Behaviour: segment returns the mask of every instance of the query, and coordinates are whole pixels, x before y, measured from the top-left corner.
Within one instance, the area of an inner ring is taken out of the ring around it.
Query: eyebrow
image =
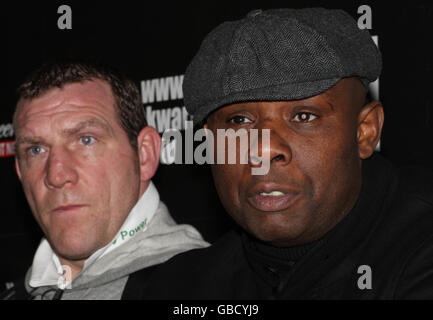
[[[331,108],[331,110],[333,110],[334,112],[335,108],[334,106],[330,101],[326,101],[327,103]]]
[[[325,92],[324,97],[325,95],[325,99],[324,99],[329,106],[330,106],[332,111],[336,110],[335,109],[335,107],[333,103],[334,99],[334,97],[331,93],[327,92]]]
[[[79,132],[85,129],[95,127],[93,128],[98,128],[108,132],[111,135],[113,135],[112,129],[110,125],[96,118],[91,118],[86,120],[85,120],[78,123],[78,124],[71,128],[64,129],[63,128],[62,133],[69,136],[74,135]]]
[[[110,125],[96,118],[91,118],[82,121],[75,125],[74,127],[70,128],[63,129],[62,132],[65,135],[70,136],[74,135],[83,130],[89,128],[98,128],[103,130],[107,132],[111,135],[113,135],[112,129]],[[49,144],[41,137],[39,136],[32,137],[26,136],[16,138],[15,146],[17,147],[20,145],[24,144],[45,145]]]
[[[26,136],[22,137],[18,137],[15,142],[15,147],[16,149],[19,145],[26,144],[44,145],[47,143],[45,143],[43,138],[38,136],[34,137],[29,137]]]

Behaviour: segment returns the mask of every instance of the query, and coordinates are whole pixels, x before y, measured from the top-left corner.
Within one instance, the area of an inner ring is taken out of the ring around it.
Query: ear
[[[17,156],[15,156],[14,162],[16,171],[18,176],[19,180],[22,181],[22,178],[21,171],[19,166],[19,162]]]
[[[141,130],[137,138],[138,152],[140,172],[140,180],[142,185],[147,185],[149,181],[155,174],[159,164],[160,153],[161,147],[161,138],[158,132],[151,126],[147,126]]]
[[[359,114],[358,119],[357,139],[359,156],[361,159],[365,159],[371,156],[374,152],[375,148],[378,143],[381,136],[382,129],[384,121],[384,112],[381,103],[377,101],[374,101],[364,106]]]

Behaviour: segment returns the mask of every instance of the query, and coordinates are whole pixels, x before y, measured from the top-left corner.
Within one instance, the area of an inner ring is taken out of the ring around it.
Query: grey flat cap
[[[194,116],[194,125],[203,120],[213,111],[225,105],[245,101],[268,101],[291,100],[307,98],[323,92],[335,85],[341,78],[357,76],[366,87],[380,75],[381,67],[381,56],[368,31],[359,29],[355,20],[342,10],[331,10],[320,8],[307,8],[305,9],[274,9],[265,11],[257,10],[250,13],[243,19],[236,21],[224,22],[208,34],[186,71],[183,84],[184,101],[188,112]]]

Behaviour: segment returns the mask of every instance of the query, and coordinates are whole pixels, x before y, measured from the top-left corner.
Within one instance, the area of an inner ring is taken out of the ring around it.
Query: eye
[[[298,112],[293,119],[297,122],[310,122],[315,119],[319,117],[318,116],[308,112]]]
[[[95,141],[96,143],[96,138],[92,137],[94,136],[89,136],[88,135],[80,137],[80,141],[82,144],[87,146],[93,144]]]
[[[228,121],[228,122],[238,124],[252,123],[252,120],[251,120],[245,116],[239,115],[238,115],[231,117]]]
[[[32,146],[27,149],[30,153],[32,156],[36,156],[46,151],[40,146]]]

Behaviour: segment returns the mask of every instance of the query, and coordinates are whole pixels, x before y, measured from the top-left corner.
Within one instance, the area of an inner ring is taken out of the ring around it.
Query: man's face
[[[16,122],[17,154],[16,166],[27,199],[35,217],[56,253],[62,257],[72,260],[78,260],[86,258],[112,240],[129,212],[138,200],[140,183],[139,167],[137,157],[129,142],[127,135],[120,125],[115,108],[115,102],[111,89],[107,83],[99,80],[68,84],[61,89],[55,88],[34,99],[19,101]]]
[[[290,246],[309,242],[321,237],[343,218],[353,206],[358,196],[361,183],[361,163],[358,151],[357,138],[358,115],[365,98],[365,91],[358,79],[348,78],[342,80],[327,92],[307,99],[277,102],[248,102],[229,105],[219,109],[208,117],[207,126],[215,135],[216,129],[270,129],[270,169],[266,175],[251,175],[251,164],[218,164],[211,166],[217,190],[224,207],[239,225],[260,239],[278,246]]]

